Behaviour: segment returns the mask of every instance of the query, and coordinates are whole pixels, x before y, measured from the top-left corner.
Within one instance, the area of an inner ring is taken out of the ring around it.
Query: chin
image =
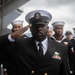
[[[38,36],[40,37],[37,37],[38,42],[39,41],[43,41],[45,38],[42,36]]]

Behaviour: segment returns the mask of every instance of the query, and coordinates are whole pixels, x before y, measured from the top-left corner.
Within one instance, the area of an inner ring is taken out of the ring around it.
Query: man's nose
[[[16,30],[17,30],[21,29],[17,27]]]
[[[43,28],[40,26],[39,25],[38,30],[41,30]]]

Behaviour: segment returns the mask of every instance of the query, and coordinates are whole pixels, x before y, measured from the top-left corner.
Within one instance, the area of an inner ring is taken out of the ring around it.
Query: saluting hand
[[[11,33],[11,35],[12,39],[19,38],[24,32],[28,30],[29,27],[30,29],[31,25],[32,24],[28,25],[15,32],[13,33]]]

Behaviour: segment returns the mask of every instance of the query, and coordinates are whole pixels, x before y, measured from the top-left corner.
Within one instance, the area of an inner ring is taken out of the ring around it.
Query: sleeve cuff
[[[10,42],[15,42],[15,39],[12,39],[11,34],[10,35],[9,33],[8,38]]]

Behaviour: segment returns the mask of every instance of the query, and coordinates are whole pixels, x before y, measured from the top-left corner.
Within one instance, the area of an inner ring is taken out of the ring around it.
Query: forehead
[[[14,24],[13,27],[21,27],[23,25],[19,24]]]
[[[53,28],[63,28],[63,26],[62,25],[58,25]]]
[[[54,30],[48,30],[48,32],[52,32]]]

